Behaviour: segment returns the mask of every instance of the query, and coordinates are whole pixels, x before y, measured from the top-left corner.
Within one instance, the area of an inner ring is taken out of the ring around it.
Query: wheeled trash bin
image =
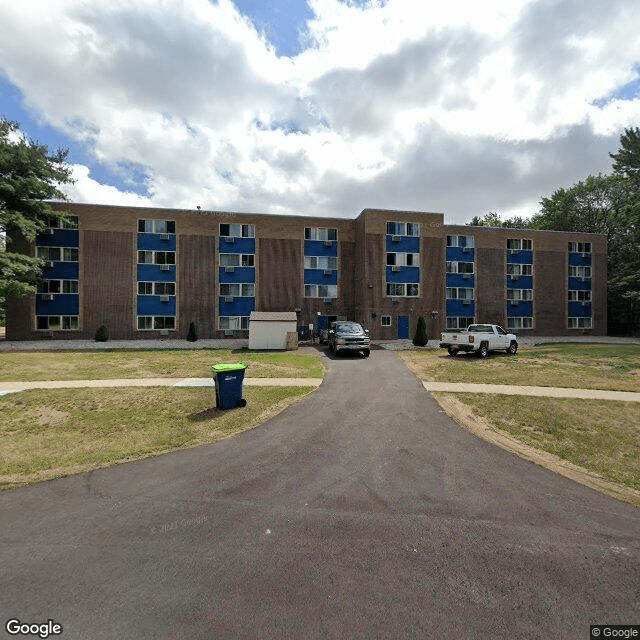
[[[241,362],[242,363],[224,364],[220,364],[212,365],[213,377],[215,381],[216,408],[222,410],[246,406],[246,401],[243,397],[243,386],[244,372],[248,365]]]

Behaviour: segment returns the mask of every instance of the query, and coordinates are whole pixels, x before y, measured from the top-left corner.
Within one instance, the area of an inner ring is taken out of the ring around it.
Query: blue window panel
[[[338,256],[338,245],[337,241],[331,241],[331,246],[325,246],[325,241],[305,240],[304,243],[304,256]]]
[[[337,270],[332,270],[330,274],[325,275],[323,269],[304,269],[304,284],[338,284],[338,274]]]
[[[465,279],[465,274],[457,274],[448,273],[446,276],[446,287],[460,287],[471,288],[475,286],[475,276],[473,275]]]
[[[511,254],[509,250],[507,253],[507,264],[533,264],[533,252],[528,250],[521,250],[523,251],[518,251],[514,254]]]
[[[42,279],[79,279],[79,263],[75,262],[55,262],[53,267],[44,267],[42,271]]]
[[[446,261],[465,262],[473,262],[475,259],[475,250],[472,248],[466,249],[466,250],[460,247],[446,247]]]
[[[256,254],[256,249],[255,238],[228,237],[219,237],[219,253]]]
[[[255,310],[255,297],[235,297],[233,302],[225,302],[224,297],[219,298],[219,316],[249,316],[251,312]]]
[[[137,235],[137,250],[144,250],[167,251],[176,251],[176,236],[173,234],[169,234],[169,238],[165,240],[161,239],[161,234],[149,233],[143,233]]]
[[[416,253],[420,253],[420,238],[412,236],[399,236],[399,242],[395,242],[391,239],[395,236],[390,235],[386,235],[386,251],[389,252]]]
[[[144,315],[169,316],[176,315],[176,296],[170,296],[168,302],[163,302],[160,300],[160,296],[137,296],[137,315]]]
[[[411,266],[401,266],[399,271],[394,272],[391,266],[386,266],[386,281],[393,283],[420,283],[420,268]]]
[[[583,306],[582,301],[569,301],[568,306],[568,317],[592,317],[592,309],[591,302]]]
[[[234,272],[226,272],[224,267],[219,267],[219,283],[255,283],[255,267],[234,267]]]
[[[585,258],[579,253],[573,252],[568,254],[568,264],[571,266],[591,266],[592,262],[591,254],[586,254]]]
[[[507,307],[507,317],[533,317],[533,305],[532,301],[520,301],[516,304],[511,303],[513,302],[508,302]]]
[[[533,289],[533,276],[515,276],[515,279],[512,279],[512,276],[507,276],[506,284],[508,289]]]
[[[591,279],[587,279],[583,281],[580,277],[568,277],[568,290],[591,290],[592,288]]]
[[[160,265],[144,264],[137,264],[137,281],[142,281],[151,282],[155,281],[164,282],[176,282],[176,266],[171,264],[169,270],[162,270]]]
[[[44,300],[42,294],[36,294],[36,315],[79,315],[79,294],[55,294],[52,300]]]
[[[79,247],[79,231],[75,229],[54,229],[52,234],[46,234],[38,233],[36,243],[39,246],[73,247]]]
[[[470,304],[464,304],[462,300],[446,300],[446,316],[453,317],[470,317],[475,315],[475,303],[470,301]]]

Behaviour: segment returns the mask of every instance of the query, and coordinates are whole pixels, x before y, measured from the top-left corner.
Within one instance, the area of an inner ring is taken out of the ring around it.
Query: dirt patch
[[[443,409],[452,419],[475,435],[512,453],[561,475],[620,500],[640,507],[640,492],[607,480],[595,473],[561,459],[554,455],[527,445],[499,429],[485,419],[475,415],[469,407],[450,395],[434,394],[438,402]]]
[[[38,426],[53,426],[59,424],[69,418],[70,414],[64,411],[59,411],[49,407],[41,406],[36,410],[37,422]]]

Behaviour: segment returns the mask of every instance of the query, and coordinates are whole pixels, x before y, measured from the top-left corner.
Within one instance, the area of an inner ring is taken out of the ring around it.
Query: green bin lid
[[[242,370],[247,368],[247,363],[242,362],[240,363],[230,363],[218,364],[212,365],[212,369],[214,372],[221,373],[227,371],[233,371]]]

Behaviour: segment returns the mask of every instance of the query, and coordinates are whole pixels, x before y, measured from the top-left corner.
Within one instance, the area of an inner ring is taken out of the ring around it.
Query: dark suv
[[[370,353],[370,339],[367,330],[364,330],[359,323],[348,321],[337,321],[331,324],[328,334],[328,338],[329,350],[336,354],[342,350],[348,350],[361,351],[366,358]]]

